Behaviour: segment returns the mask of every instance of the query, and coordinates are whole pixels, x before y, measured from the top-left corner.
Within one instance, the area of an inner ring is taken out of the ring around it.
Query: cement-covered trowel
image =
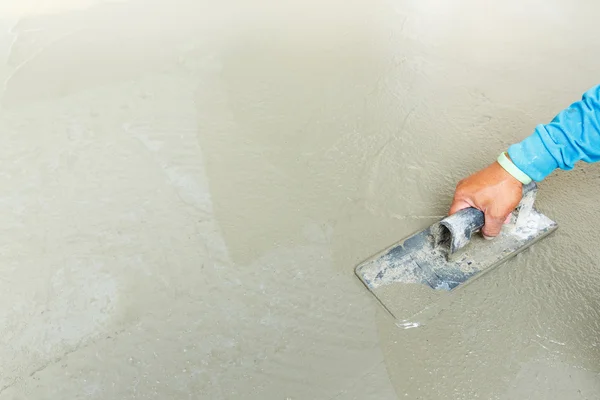
[[[415,291],[413,287],[422,285],[429,291],[450,291],[477,276],[482,275],[556,230],[558,225],[533,207],[537,191],[537,185],[533,182],[523,187],[523,197],[519,205],[512,215],[510,223],[504,226],[500,235],[492,240],[484,240],[480,234],[475,234],[484,226],[484,214],[476,208],[465,209],[434,224],[425,230],[395,244],[356,267],[355,272],[365,285],[394,317],[401,318],[402,312],[407,310],[406,305],[399,303],[414,301],[393,294],[396,292],[411,289],[418,294],[428,296],[423,290]]]

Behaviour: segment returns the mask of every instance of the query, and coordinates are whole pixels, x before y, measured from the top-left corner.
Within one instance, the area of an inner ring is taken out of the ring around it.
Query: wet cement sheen
[[[600,172],[597,165],[579,166],[574,172],[553,174],[540,188],[539,208],[561,225],[554,235],[460,291],[411,329],[390,319],[352,274],[355,265],[379,250],[444,216],[457,180],[489,163],[500,152],[597,83],[600,64],[593,35],[599,10],[595,2],[555,2],[405,1],[231,1],[165,0],[31,2],[2,9],[0,47],[7,61],[0,66],[2,81],[0,206],[0,399],[110,398],[303,399],[593,399],[600,392],[598,245]],[[412,287],[395,295],[413,302],[421,289]]]

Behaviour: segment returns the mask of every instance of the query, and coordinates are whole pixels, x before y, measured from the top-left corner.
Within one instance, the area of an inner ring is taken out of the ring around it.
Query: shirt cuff
[[[547,149],[544,144],[540,136],[539,129],[545,130],[543,125],[539,125],[534,133],[521,142],[513,145],[508,148],[508,153],[513,163],[522,171],[535,181],[539,182],[544,179],[558,167],[557,162]]]

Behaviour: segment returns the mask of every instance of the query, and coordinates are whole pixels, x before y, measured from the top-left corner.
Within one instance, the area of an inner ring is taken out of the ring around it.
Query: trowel
[[[486,240],[478,233],[484,224],[484,213],[475,208],[464,209],[395,244],[357,266],[355,272],[367,288],[393,317],[401,319],[419,310],[408,307],[406,303],[418,303],[419,307],[425,307],[427,303],[439,298],[434,292],[453,292],[486,273],[550,234],[558,228],[557,223],[535,209],[534,204],[538,188],[534,181],[523,187],[523,197],[499,236],[491,240]],[[401,296],[403,290],[407,295]]]

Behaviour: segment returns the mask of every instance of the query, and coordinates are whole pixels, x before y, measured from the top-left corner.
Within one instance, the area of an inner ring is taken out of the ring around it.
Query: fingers
[[[501,231],[502,227],[504,223],[508,216],[501,216],[499,217],[490,215],[489,213],[485,213],[485,224],[482,229],[482,233],[486,239],[493,238],[499,235]]]
[[[503,225],[509,215],[518,204],[522,196],[522,184],[512,176],[498,163],[492,163],[491,165],[459,182],[456,187],[454,199],[449,211],[450,216],[465,208],[473,207],[483,211],[485,215],[485,225],[482,229],[482,234],[489,239],[499,235]]]
[[[461,210],[467,208],[471,207],[471,204],[463,200],[454,200],[454,201],[451,206],[449,211],[449,215],[452,215]]]

